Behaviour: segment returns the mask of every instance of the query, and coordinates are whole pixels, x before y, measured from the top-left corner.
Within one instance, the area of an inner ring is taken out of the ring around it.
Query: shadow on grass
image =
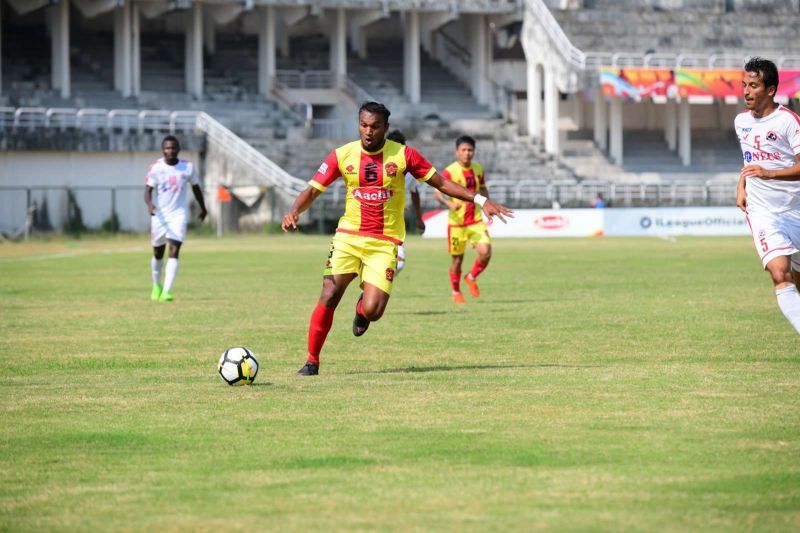
[[[368,374],[418,373],[441,372],[445,372],[465,370],[483,370],[506,369],[545,368],[573,368],[577,369],[590,368],[600,368],[602,365],[574,365],[554,364],[510,365],[493,365],[489,364],[481,365],[454,365],[452,366],[440,365],[424,367],[417,367],[413,366],[404,368],[399,368],[370,371],[365,371],[345,372],[349,375]]]

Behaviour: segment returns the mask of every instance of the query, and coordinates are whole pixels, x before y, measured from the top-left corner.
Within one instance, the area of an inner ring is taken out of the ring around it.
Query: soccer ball
[[[224,351],[219,360],[218,367],[218,372],[221,378],[229,385],[247,385],[252,384],[255,379],[259,369],[259,364],[253,353],[245,347],[234,347]]]

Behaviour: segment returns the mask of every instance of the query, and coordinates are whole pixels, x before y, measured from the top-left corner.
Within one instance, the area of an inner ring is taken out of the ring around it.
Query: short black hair
[[[386,138],[404,145],[406,144],[406,138],[404,134],[399,130],[393,130],[388,134]]]
[[[747,72],[751,72],[758,73],[761,77],[765,85],[765,88],[773,87],[777,88],[779,81],[778,69],[772,61],[757,56],[749,59],[745,65],[744,70]]]
[[[383,115],[385,122],[389,123],[388,122],[390,116],[390,112],[386,106],[380,103],[372,101],[364,102],[359,109],[358,116],[363,112],[367,112],[373,114],[379,115]]]
[[[457,149],[461,144],[468,144],[475,148],[476,144],[476,142],[474,138],[468,135],[463,135],[457,138],[455,144]]]
[[[179,147],[180,147],[180,143],[176,137],[172,135],[168,135],[163,138],[161,145],[163,147],[166,142],[171,141],[175,142],[178,146]]]

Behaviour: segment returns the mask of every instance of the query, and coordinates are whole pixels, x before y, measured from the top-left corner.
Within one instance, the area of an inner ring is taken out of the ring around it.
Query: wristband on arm
[[[476,194],[473,200],[473,202],[483,208],[484,204],[486,203],[487,199],[486,197],[480,194]]]

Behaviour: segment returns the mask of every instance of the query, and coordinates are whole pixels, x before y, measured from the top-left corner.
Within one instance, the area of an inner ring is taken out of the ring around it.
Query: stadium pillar
[[[691,166],[691,120],[690,105],[688,99],[684,98],[679,105],[679,155],[684,166]]]
[[[623,161],[623,117],[622,102],[621,98],[616,97],[611,99],[610,106],[610,146],[609,150],[612,161],[618,165],[622,165]]]
[[[527,108],[528,134],[532,141],[538,143],[542,141],[542,76],[540,66],[528,60],[527,64]]]
[[[330,69],[337,78],[337,83],[342,84],[347,74],[346,47],[346,14],[344,8],[338,8],[335,13],[335,17],[330,39]]]
[[[188,18],[186,27],[185,66],[185,82],[186,92],[198,98],[202,97],[203,91],[203,19],[202,4],[195,1],[187,12]]]
[[[677,111],[676,100],[668,98],[664,106],[665,117],[664,115],[665,140],[670,151],[675,151],[677,146],[677,120],[676,113]]]
[[[608,145],[608,113],[605,99],[602,92],[602,88],[599,84],[595,89],[594,100],[594,140],[599,149],[606,151]]]
[[[471,68],[472,91],[473,95],[480,104],[487,104],[489,100],[489,92],[487,88],[488,80],[488,48],[489,46],[487,16],[478,14],[472,17],[472,29],[470,37],[470,53],[472,61]]]
[[[131,3],[127,2],[118,7],[114,12],[114,88],[121,93],[123,97],[129,97],[131,94],[131,59],[132,53],[131,46],[132,42],[131,37]]]
[[[421,72],[420,49],[420,30],[419,13],[416,11],[406,11],[405,16],[404,63],[404,93],[409,99],[411,103],[419,103],[421,99]]]
[[[555,71],[552,67],[548,67],[545,71],[544,88],[545,120],[545,152],[554,156],[558,156],[559,152],[559,92],[556,83],[556,76]]]
[[[259,94],[266,95],[270,93],[276,72],[276,28],[275,11],[273,6],[264,6],[260,8],[259,17],[259,47],[258,70]]]
[[[141,22],[140,18],[139,5],[131,2],[131,66],[130,70],[131,74],[131,94],[138,96],[141,91],[141,39],[140,26]]]
[[[214,54],[216,51],[216,28],[213,22],[209,17],[204,20],[204,30],[203,37],[204,49],[210,54]]]
[[[69,27],[69,0],[63,0],[51,8],[52,23],[52,36],[51,40],[52,48],[52,87],[60,90],[60,96],[63,98],[69,98],[71,93],[69,44],[70,40]]]

